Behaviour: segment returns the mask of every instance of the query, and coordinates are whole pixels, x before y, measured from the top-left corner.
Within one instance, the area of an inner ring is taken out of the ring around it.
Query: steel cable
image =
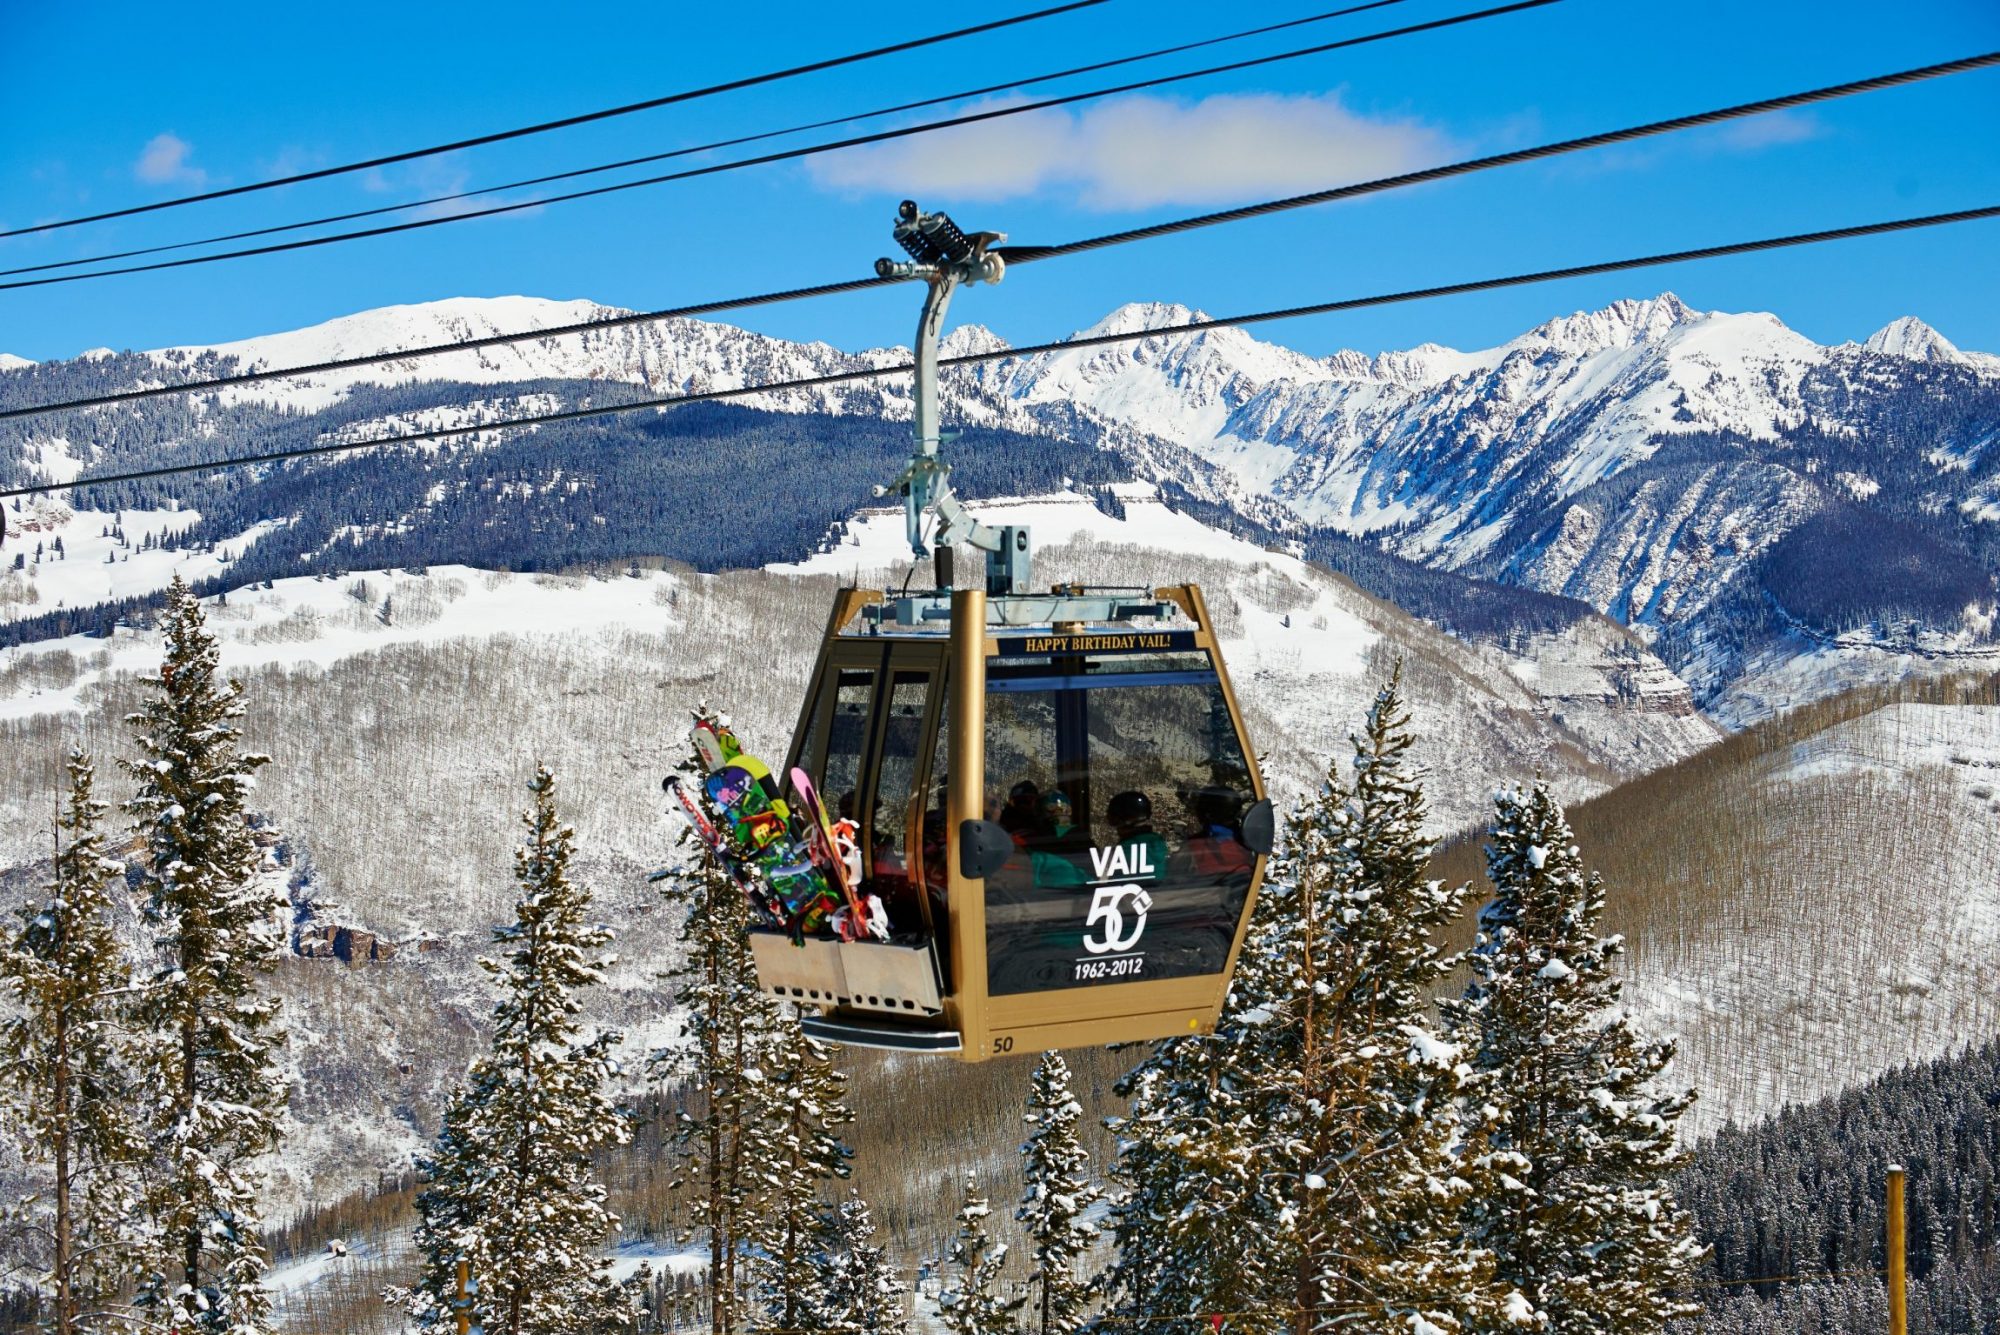
[[[39,233],[241,195],[553,131],[766,84],[938,44],[1102,4],[1109,0],[1073,0],[1056,6],[899,43],[615,107],[346,164],[115,210],[1,231],[0,238]]]
[[[1028,263],[1343,198],[1568,153],[1604,144],[1625,142],[1693,125],[1705,125],[1884,88],[1895,87],[2000,63],[2000,52],[1976,56],[1579,138],[1383,179],[1060,245],[1007,247],[1013,263]],[[203,391],[581,333],[862,290],[895,281],[871,277],[609,317],[565,325],[190,382],[146,387],[46,404],[0,409],[0,422],[62,411],[107,406],[165,395]]]
[[[1274,321],[1677,263],[1730,256],[2000,217],[2000,204],[1982,207],[1601,262],[1187,322],[1145,330],[1088,336],[939,359],[941,369]],[[712,390],[352,441],[344,441],[230,458],[83,477],[64,482],[0,489],[1,499],[448,439],[517,427],[559,424],[646,410],[814,388],[899,375],[915,369],[909,362],[891,366],[855,369],[793,380]]]
[[[1033,86],[1079,75],[1275,32],[1407,2],[1403,0],[1370,0],[1363,4],[1132,55],[864,112],[566,171],[532,177],[493,186],[278,225],[223,234],[187,241],[0,270],[0,276],[44,272],[260,237],[445,204],[788,136]]]
[[[1989,53],[1850,82],[1488,156],[1349,185],[1056,245],[1002,247],[998,251],[1009,264],[1020,264],[1189,231],[1305,207],[1449,179],[1499,167],[1525,163],[1752,116],[1771,113],[2000,65],[2000,52]]]
[[[1083,92],[997,108],[628,181],[458,213],[273,244],[166,261],[0,283],[0,291],[39,287],[213,263],[261,255],[282,253],[453,224],[722,173],[1002,119],[1124,93],[1153,88],[1445,28],[1557,4],[1563,0],[1514,0],[1507,4],[1295,50]]]

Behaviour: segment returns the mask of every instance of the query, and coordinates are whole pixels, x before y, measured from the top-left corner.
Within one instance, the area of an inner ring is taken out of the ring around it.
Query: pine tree
[[[862,1333],[866,1335],[908,1335],[909,1319],[903,1283],[884,1248],[873,1243],[876,1227],[866,1202],[855,1192],[822,1217],[821,1245],[814,1257],[817,1290],[821,1296],[820,1328],[832,1332]]]
[[[1101,1195],[1089,1177],[1087,1156],[1078,1134],[1083,1109],[1072,1093],[1070,1070],[1058,1051],[1045,1051],[1034,1073],[1025,1121],[1034,1129],[1023,1150],[1024,1197],[1015,1219],[1023,1224],[1032,1252],[1029,1282],[1032,1300],[1030,1329],[1042,1335],[1072,1335],[1083,1326],[1089,1285],[1077,1272],[1078,1260],[1096,1237],[1097,1229],[1083,1215]]]
[[[506,954],[479,962],[500,984],[489,1052],[475,1061],[446,1114],[435,1152],[421,1167],[428,1184],[418,1199],[423,1274],[408,1304],[421,1329],[452,1329],[456,1261],[464,1256],[478,1285],[477,1318],[488,1335],[592,1335],[625,1316],[628,1299],[610,1279],[603,1255],[618,1226],[592,1164],[597,1150],[629,1140],[628,1122],[604,1092],[616,1069],[610,1053],[620,1035],[584,1024],[578,992],[602,982],[610,931],[587,923],[590,893],[569,879],[575,831],[557,819],[552,774],[541,766],[529,785],[534,804],[522,819],[528,834],[516,853],[517,921],[493,933]]]
[[[1141,1324],[1156,1335],[1200,1335],[1221,1315],[1231,1331],[1272,1333],[1290,1329],[1297,1264],[1298,1214],[1282,1163],[1298,1158],[1298,1136],[1272,1120],[1297,1116],[1304,1102],[1283,1092],[1287,1079],[1271,1074],[1290,1061],[1296,1079],[1298,1037],[1285,1018],[1299,991],[1295,870],[1281,864],[1266,877],[1215,1033],[1165,1040],[1114,1088],[1129,1101],[1127,1116],[1106,1121],[1117,1137],[1118,1155],[1112,1175],[1125,1191],[1111,1206],[1114,1260],[1096,1286],[1109,1302],[1102,1328],[1113,1335]],[[1293,1163],[1288,1178],[1294,1184],[1302,1171]]]
[[[1494,1108],[1490,1156],[1497,1187],[1466,1203],[1465,1228],[1496,1256],[1500,1280],[1520,1294],[1540,1329],[1552,1332],[1655,1332],[1669,1319],[1699,1310],[1679,1297],[1702,1253],[1671,1190],[1669,1176],[1680,1166],[1675,1127],[1694,1096],[1660,1091],[1659,1081],[1673,1054],[1671,1042],[1645,1043],[1615,1008],[1621,988],[1612,971],[1622,943],[1597,935],[1605,898],[1600,878],[1585,872],[1564,813],[1543,782],[1528,789],[1499,792],[1486,857],[1495,897],[1483,913],[1466,998],[1450,1009],[1455,1029],[1471,1050],[1482,1097]]]
[[[138,873],[159,959],[134,1008],[136,1061],[148,1098],[149,1188],[143,1207],[151,1228],[138,1297],[159,1324],[180,1330],[250,1335],[269,1329],[269,1300],[260,1282],[268,1261],[258,1234],[256,1208],[265,1157],[276,1147],[288,1088],[279,1066],[279,1004],[257,984],[282,949],[283,886],[265,871],[274,870],[245,809],[256,771],[269,758],[238,750],[241,684],[218,681],[218,649],[195,598],[177,576],[170,588],[162,621],[166,657],[145,709],[127,719],[136,727],[140,759],[124,763],[138,787],[128,806],[145,847]]]
[[[959,1225],[944,1265],[956,1272],[955,1282],[941,1289],[937,1301],[939,1324],[956,1335],[1015,1335],[1014,1315],[1025,1303],[1025,1295],[1004,1298],[998,1290],[1007,1252],[1007,1245],[993,1241],[986,1232],[986,1222],[991,1212],[986,1197],[979,1192],[976,1179],[968,1174],[959,1212]]]
[[[116,1300],[134,1251],[130,1222],[136,1211],[141,1136],[130,1115],[138,1096],[116,1036],[130,984],[129,968],[114,930],[114,881],[123,865],[106,857],[99,823],[108,805],[93,798],[94,767],[86,753],[73,748],[67,757],[68,802],[56,821],[57,841],[53,880],[39,900],[22,909],[19,932],[0,944],[0,996],[10,987],[20,1003],[18,1016],[0,1027],[0,1109],[26,1159],[44,1172],[49,1201],[34,1213],[35,1230],[47,1239],[48,1263],[40,1282],[51,1300],[50,1327],[59,1335],[111,1325],[116,1321]]]
[[[1408,756],[1411,739],[1397,679],[1377,695],[1354,749],[1351,787],[1332,768],[1320,793],[1291,826],[1289,859],[1270,879],[1269,909],[1252,944],[1269,1014],[1245,1093],[1264,1136],[1259,1167],[1281,1202],[1265,1209],[1272,1268],[1290,1271],[1272,1297],[1283,1301],[1292,1330],[1463,1331],[1499,1309],[1501,1297],[1491,1284],[1491,1259],[1459,1234],[1457,1211],[1476,1187],[1461,1147],[1462,1086],[1469,1070],[1431,1025],[1430,989],[1452,965],[1431,942],[1459,913],[1466,893],[1424,879],[1423,797]]]
[[[1129,1101],[1127,1115],[1107,1120],[1119,1147],[1112,1175],[1124,1190],[1110,1208],[1115,1259],[1096,1285],[1107,1301],[1102,1327],[1113,1334],[1141,1327],[1152,1335],[1196,1335],[1209,1330],[1215,1314],[1229,1314],[1232,1332],[1275,1332],[1285,1325],[1272,1311],[1277,1203],[1263,1174],[1267,1148],[1254,1097],[1257,1065],[1261,1060],[1261,1026],[1267,1018],[1247,950],[1215,1033],[1165,1039],[1114,1088]],[[1258,916],[1268,912],[1260,896]]]
[[[741,887],[705,854],[700,863],[665,882],[667,896],[686,906],[686,960],[676,975],[675,1002],[684,1017],[679,1042],[654,1054],[649,1063],[654,1078],[676,1085],[684,1104],[674,1131],[679,1158],[673,1188],[690,1207],[691,1237],[705,1240],[709,1250],[708,1282],[712,1335],[734,1335],[745,1318],[745,1254],[764,1204],[763,1186],[756,1173],[763,1148],[760,1132],[771,1109],[763,1071],[776,1063],[775,1044],[785,1022],[777,1002],[759,989],[747,935],[751,909]],[[697,769],[691,755],[685,768]]]
[[[1319,1302],[1331,1310],[1355,1304],[1377,1308],[1361,1328],[1456,1330],[1485,1323],[1502,1308],[1489,1254],[1466,1244],[1457,1226],[1456,1208],[1476,1190],[1459,1155],[1460,1097],[1467,1070],[1455,1049],[1436,1034],[1431,991],[1454,964],[1432,942],[1463,910],[1469,891],[1424,878],[1430,847],[1422,832],[1426,806],[1410,760],[1410,720],[1400,695],[1400,671],[1378,694],[1354,748],[1352,796],[1338,830],[1342,847],[1325,850],[1333,864],[1335,950],[1311,992],[1330,987],[1321,1021],[1327,1041],[1308,1075],[1309,1086],[1323,1090],[1328,1110],[1315,1155],[1324,1192],[1305,1184],[1318,1209],[1306,1256]],[[1362,1227],[1342,1224],[1349,1213]]]
[[[820,1288],[812,1258],[824,1241],[821,1194],[828,1183],[848,1177],[851,1152],[839,1139],[838,1128],[854,1120],[843,1100],[845,1077],[833,1068],[830,1052],[789,1019],[774,1044],[777,1060],[765,1074],[763,1107],[765,1124],[758,1168],[763,1206],[751,1224],[750,1277],[762,1300],[763,1318],[751,1328],[792,1332],[825,1326],[828,1297]]]

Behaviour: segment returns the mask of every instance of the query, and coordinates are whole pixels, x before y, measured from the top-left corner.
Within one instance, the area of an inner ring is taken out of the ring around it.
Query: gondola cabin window
[[[818,788],[834,806],[840,819],[857,819],[858,786],[868,743],[875,675],[873,670],[842,670],[836,678],[835,697],[828,725],[828,742],[823,769],[817,778]]]
[[[920,939],[943,917],[941,911],[926,915],[920,875],[940,897],[944,887],[941,800],[930,797],[943,783],[942,674],[937,670],[935,651],[919,647],[917,661],[905,665],[902,652],[886,655],[881,643],[855,651],[869,654],[881,667],[840,666],[824,678],[819,697],[809,708],[793,762],[805,769],[836,819],[854,821],[861,850],[861,889],[880,898],[897,939]],[[938,835],[939,848],[925,861],[925,838]],[[939,723],[932,724],[928,713],[934,701],[941,707]],[[940,801],[935,818],[928,802]]]
[[[1016,851],[985,881],[989,991],[994,996],[1222,973],[1255,870],[1255,857],[1241,840],[1241,819],[1254,798],[1246,758],[1218,675],[1204,652],[1192,652],[1026,655],[994,659],[989,667],[985,740],[987,814],[1012,836]]]
[[[918,768],[928,741],[923,728],[930,687],[930,673],[897,671],[891,677],[874,800],[868,834],[867,883],[888,904],[908,905],[914,901],[914,874],[911,857],[910,829],[922,819],[915,807],[918,797]]]

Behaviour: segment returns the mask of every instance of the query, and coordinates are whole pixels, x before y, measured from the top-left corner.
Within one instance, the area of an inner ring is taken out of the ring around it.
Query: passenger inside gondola
[[[1093,846],[1087,831],[1076,824],[1073,805],[1062,789],[1052,789],[1040,799],[1040,823],[1023,843],[1032,860],[1034,884],[1039,887],[1072,887],[1084,885],[1090,880],[1089,858]]]
[[[1021,845],[1042,823],[1040,808],[1040,791],[1034,780],[1024,779],[1013,785],[1005,805],[999,814],[997,823]]]
[[[1107,818],[1116,832],[1117,839],[1105,857],[1099,859],[1098,879],[1116,875],[1141,883],[1155,883],[1165,879],[1169,865],[1169,850],[1166,840],[1153,829],[1151,801],[1143,791],[1130,790],[1114,795],[1107,807]]]
[[[1241,841],[1241,800],[1233,790],[1211,785],[1188,793],[1185,798],[1192,824],[1175,864],[1177,876],[1197,876],[1226,880],[1232,877],[1247,877],[1253,868],[1254,855]]]

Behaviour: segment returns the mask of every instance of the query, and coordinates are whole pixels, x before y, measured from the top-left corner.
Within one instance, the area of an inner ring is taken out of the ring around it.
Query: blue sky
[[[1022,243],[1056,240],[2000,48],[2000,5],[1990,0],[1909,0],[1890,9],[1849,0],[1687,0],[1673,5],[1566,0],[1544,9],[949,134],[287,255],[0,294],[0,350],[31,357],[228,340],[397,302],[518,293],[647,308],[867,274],[903,194]],[[141,4],[0,0],[0,228],[111,208],[612,105],[1033,7],[1031,0],[964,12],[794,3],[569,7],[490,0],[475,7],[348,0],[337,9],[212,1],[194,12]],[[1173,300],[1223,314],[2000,201],[2000,69],[1826,105],[1804,112],[1021,269],[1000,288],[967,293],[954,312],[1019,342],[1062,336],[1127,300]],[[930,96],[1335,8],[1336,0],[1266,0],[1246,5],[1116,0],[1095,9],[843,70],[404,166],[0,243],[4,269],[369,207]],[[1669,289],[1701,308],[1769,310],[1821,342],[1863,337],[1898,314],[1918,314],[1962,346],[2000,351],[2000,221],[1264,326],[1258,334],[1310,351],[1494,344],[1551,315]],[[769,309],[739,321],[768,333],[856,347],[906,341],[915,295],[897,289]],[[1480,8],[1480,0],[1407,0],[1390,8],[1052,86],[1066,93]]]

